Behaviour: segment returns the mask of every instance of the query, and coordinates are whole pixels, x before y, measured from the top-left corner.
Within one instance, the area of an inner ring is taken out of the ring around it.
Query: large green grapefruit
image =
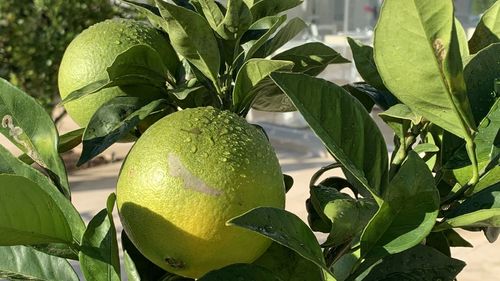
[[[117,185],[117,204],[123,226],[130,239],[143,254],[157,265],[169,271],[186,277],[197,278],[209,271],[235,263],[251,263],[270,246],[270,240],[248,230],[225,225],[228,220],[249,210],[261,206],[284,208],[285,196],[283,177],[276,155],[263,133],[233,113],[207,107],[180,111],[165,117],[151,126],[139,139],[130,152],[122,167]]]
[[[107,78],[106,68],[110,66],[118,55],[133,46],[139,44],[145,44],[156,50],[163,59],[164,65],[174,74],[179,62],[176,54],[166,37],[156,29],[144,23],[128,19],[111,19],[96,24],[83,31],[70,43],[65,52],[59,69],[58,82],[61,99],[65,98],[72,92],[94,82]],[[112,98],[119,96],[136,96],[148,101],[162,97],[159,90],[153,87],[137,86],[116,87],[105,89],[99,92],[68,103],[64,106],[68,113],[79,126],[86,127],[90,119],[97,109]]]

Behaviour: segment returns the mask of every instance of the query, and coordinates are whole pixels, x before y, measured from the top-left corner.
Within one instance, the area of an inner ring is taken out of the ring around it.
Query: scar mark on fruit
[[[195,176],[186,168],[178,157],[171,153],[168,156],[169,172],[171,176],[176,177],[182,179],[184,183],[184,187],[188,189],[192,189],[192,190],[214,196],[220,196],[221,192],[209,186],[204,182]]]
[[[188,129],[190,130],[185,129],[181,129],[181,130],[189,133],[198,135],[202,133],[201,129],[197,127],[196,128]]]
[[[7,128],[12,129],[13,127],[13,120],[11,115],[5,115],[2,119],[2,126],[3,128]]]
[[[439,38],[434,40],[433,45],[434,50],[436,58],[439,60],[439,61],[441,65],[444,61],[446,56],[446,50],[443,43],[441,39],[440,40]]]
[[[170,266],[174,268],[179,269],[185,268],[185,265],[183,261],[175,259],[175,258],[170,257],[166,257],[165,260]]]

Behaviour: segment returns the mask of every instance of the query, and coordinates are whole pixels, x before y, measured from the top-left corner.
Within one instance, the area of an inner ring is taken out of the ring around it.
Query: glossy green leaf
[[[130,281],[141,281],[141,279],[134,263],[127,251],[124,251],[123,255],[125,270],[127,278]]]
[[[58,152],[59,154],[64,153],[71,150],[77,146],[82,142],[82,138],[85,128],[81,128],[76,130],[68,132],[64,134],[59,136],[59,141]],[[35,162],[26,154],[22,154],[17,158],[27,164],[31,164]]]
[[[212,31],[204,18],[198,14],[187,9],[163,1],[155,0],[160,11],[161,15],[166,21],[166,30],[170,37],[172,45],[177,52],[186,59],[198,69],[218,87],[218,73],[220,66],[220,55],[217,42]]]
[[[56,243],[53,243],[49,244],[41,244],[29,246],[36,250],[52,256],[55,256],[67,259],[76,260],[78,260],[78,250],[71,248],[71,246],[66,244]]]
[[[272,72],[283,69],[292,69],[293,63],[286,61],[282,61],[262,59],[251,59],[243,65],[237,75],[232,97],[234,109],[235,112],[241,112],[249,109],[252,102],[255,97],[256,93],[251,91],[255,86]]]
[[[154,87],[166,91],[166,84],[167,78],[172,76],[160,55],[155,49],[147,45],[138,44],[129,48],[117,56],[111,65],[106,69],[108,78],[93,82],[85,86],[70,93],[61,103],[63,105],[74,100],[79,99],[85,96],[97,93],[103,89],[118,86],[142,85],[148,87]],[[174,63],[170,68],[174,68]]]
[[[26,246],[4,246],[0,248],[0,279],[5,278],[9,280],[41,280],[54,281],[58,280],[71,281],[77,281],[79,280],[78,276],[68,261],[62,258],[51,256]]]
[[[223,20],[216,30],[219,35],[224,39],[229,40],[234,40],[239,39],[248,28],[249,28],[253,21],[252,15],[249,8],[243,0],[228,0],[227,5],[227,11],[225,15]]]
[[[307,25],[302,19],[298,18],[293,18],[285,24],[282,28],[278,30],[275,36],[267,41],[258,51],[258,57],[266,57],[272,54],[282,47],[291,40],[301,33],[307,26]]]
[[[242,46],[244,53],[244,61],[246,61],[253,57],[256,52],[262,47],[275,31],[284,23],[286,19],[286,14],[281,16],[271,16],[260,19],[254,23],[249,27],[249,32],[258,32],[262,30],[263,34],[257,38],[246,42]]]
[[[413,111],[446,130],[462,138],[470,137],[470,129],[475,130],[475,124],[468,100],[462,69],[463,69],[453,14],[453,1],[414,0],[408,1],[389,0],[384,2],[378,24],[375,32],[374,51],[375,62],[386,87]]]
[[[125,2],[142,14],[149,20],[151,24],[157,27],[162,27],[165,23],[164,19],[161,16],[159,11],[157,7],[149,5],[149,4],[139,2],[127,0],[122,0]]]
[[[254,1],[254,3],[250,10],[253,16],[254,20],[258,20],[267,16],[273,16],[280,13],[290,9],[299,5],[304,1],[302,0],[281,0],[277,1],[263,0],[258,1]]]
[[[500,43],[497,43],[485,48],[477,53],[465,66],[464,71],[464,75],[467,87],[468,95],[474,117],[477,125],[480,123],[487,114],[495,101],[495,95],[494,91],[495,79],[500,78],[500,56],[498,55],[500,52]]]
[[[361,234],[362,231],[377,210],[377,204],[371,200],[363,198],[357,200],[346,194],[340,192],[333,188],[320,185],[310,189],[311,197],[311,202],[320,215],[324,217],[328,220],[330,227],[329,235],[322,247],[336,247],[350,241]]]
[[[49,194],[36,183],[24,177],[16,175],[0,174],[0,245],[4,246],[19,245],[30,245],[50,243],[66,243],[71,244],[73,240],[71,229],[63,211]]]
[[[399,102],[396,97],[387,91],[383,91],[379,90],[368,84],[364,82],[356,82],[358,83],[353,83],[342,86],[349,92],[361,102],[366,107],[364,108],[369,108],[370,103],[367,101],[365,97],[371,98],[370,99],[383,110],[386,110],[395,105]]]
[[[268,77],[259,82],[253,89],[250,94],[255,97],[252,103],[252,108],[262,111],[273,112],[292,112],[297,110],[293,104],[283,92],[275,83],[272,79]]]
[[[215,0],[198,0],[197,2],[199,3],[202,8],[202,12],[210,26],[213,30],[217,30],[217,29],[223,21],[224,19],[224,15],[223,13],[217,4]]]
[[[240,216],[231,219],[227,224],[248,229],[269,238],[274,241],[294,251],[303,257],[313,262],[320,267],[327,270],[320,247],[313,233],[305,223],[300,218],[293,214],[284,210],[270,207],[260,207],[251,210]]]
[[[387,117],[399,119],[402,119],[410,121],[414,124],[419,124],[422,120],[422,116],[420,116],[416,114],[407,106],[403,104],[396,104],[387,110],[380,114],[379,114],[381,118],[385,120]]]
[[[31,97],[0,77],[0,115],[1,121],[0,132],[38,164],[49,171],[52,179],[56,185],[67,198],[70,198],[70,190],[66,170],[63,162],[58,153],[58,135],[57,130],[51,118],[41,106]]]
[[[461,58],[464,60],[468,59],[470,55],[470,53],[468,45],[468,38],[465,30],[460,21],[456,18],[455,19],[454,18],[457,35],[457,39],[459,44]]]
[[[325,80],[314,78],[303,74],[281,73],[274,73],[270,76],[287,95],[331,153],[343,166],[345,172],[356,180],[355,184],[367,195],[367,190],[376,198],[380,196],[386,186],[388,178],[388,157],[385,142],[379,129],[371,117],[359,102],[342,88]]]
[[[384,202],[378,211],[366,227],[361,238],[361,252],[364,257],[375,257],[380,258],[388,254],[393,254],[401,252],[418,244],[429,234],[433,227],[438,214],[440,199],[439,194],[435,186],[434,179],[425,162],[414,153],[410,152],[409,156],[398,172],[391,181],[384,195]]]
[[[451,228],[466,227],[500,227],[500,208],[495,208],[491,209],[484,209],[476,211],[471,213],[467,213],[456,217],[450,218],[436,226],[434,231],[440,231]]]
[[[500,41],[500,2],[497,2],[490,7],[483,15],[480,21],[477,26],[473,35],[469,42],[469,46],[471,54],[477,53],[482,49],[493,43],[496,43]]]
[[[294,62],[293,72],[300,72],[315,76],[322,72],[329,64],[338,64],[350,62],[333,49],[320,42],[310,42],[287,50],[276,55],[271,59],[276,60],[286,60]]]
[[[263,255],[256,260],[253,264],[260,266],[269,270],[275,274],[280,280],[293,281],[301,281],[322,280],[322,273],[320,269],[317,265],[302,257],[292,250],[286,247],[274,242]]]
[[[220,269],[215,270],[208,273],[197,280],[202,281],[218,281],[227,280],[250,281],[283,281],[274,275],[274,273],[262,267],[256,265],[248,264],[233,264]]]
[[[462,215],[473,212],[479,210],[485,209],[500,208],[500,182],[475,194],[463,202],[457,207],[451,211],[447,217],[454,217]]]
[[[0,174],[7,174],[20,176],[31,182],[28,185],[36,183],[35,185],[37,190],[33,191],[38,194],[38,192],[43,193],[42,197],[48,197],[52,203],[44,202],[46,203],[40,202],[42,204],[48,204],[57,206],[53,211],[57,213],[61,213],[65,218],[65,223],[62,223],[61,228],[67,223],[71,231],[74,242],[79,243],[85,229],[85,226],[81,217],[78,212],[68,199],[61,194],[49,179],[39,171],[27,164],[21,161],[15,157],[8,151],[4,147],[0,146]],[[13,214],[17,214],[17,204],[16,207],[4,214],[6,215],[10,212]],[[30,195],[30,198],[36,198],[37,195]],[[11,188],[16,188],[16,186],[12,186]],[[24,202],[25,204],[29,204],[29,202]],[[28,199],[19,199],[24,200]]]
[[[500,125],[500,99],[497,98],[497,100],[490,110],[490,111],[480,124],[478,128],[479,130],[474,139],[476,146],[476,153],[479,164],[479,169],[482,170],[491,165],[491,170],[482,177],[475,187],[476,192],[481,190],[500,181],[500,167],[498,167],[498,153],[493,155],[496,150],[500,147],[500,143],[495,139],[498,138]],[[461,163],[467,163],[468,166],[456,169],[452,171],[454,177],[458,183],[463,185],[467,183],[471,174],[472,167],[465,150],[465,144],[462,143],[462,145],[456,149],[455,155],[449,160],[452,164],[447,164],[452,167],[453,162],[454,161]]]
[[[473,246],[472,244],[467,241],[462,237],[456,231],[452,229],[449,229],[442,232],[445,234],[445,235],[450,246],[451,247],[468,247],[472,248]]]
[[[116,97],[100,107],[92,117],[85,131],[83,138],[83,150],[77,165],[80,166],[98,155],[113,144],[131,133],[129,132],[143,120],[153,113],[163,112],[167,110],[166,100],[156,100],[144,105],[144,101],[139,98],[133,97]]]
[[[162,280],[162,277],[168,275],[172,275],[172,274],[159,267],[143,256],[130,240],[124,231],[122,231],[121,236],[122,245],[124,250],[124,256],[126,256],[125,263],[127,274],[127,276],[133,275],[139,278],[138,280],[145,281],[153,281]]]
[[[111,281],[120,281],[120,265],[115,225],[114,226],[112,213],[117,195],[111,193],[107,200],[107,207],[96,215],[89,223],[88,227],[83,236],[81,248],[79,255],[79,259],[82,271],[86,279],[98,281],[102,280]]]
[[[380,90],[387,90],[377,69],[373,56],[373,47],[369,46],[363,44],[357,40],[347,37],[348,42],[350,46],[353,56],[354,61],[357,69],[364,81],[376,88]]]
[[[432,248],[421,245],[415,247],[398,254],[388,256],[372,268],[368,274],[364,277],[364,280],[432,280],[453,281],[461,270],[465,267],[465,262],[455,259],[449,257]]]

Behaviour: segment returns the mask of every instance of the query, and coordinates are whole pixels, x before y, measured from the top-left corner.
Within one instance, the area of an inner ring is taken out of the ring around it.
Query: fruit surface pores
[[[166,37],[157,30],[144,23],[128,19],[112,19],[95,24],[82,32],[70,43],[65,52],[59,69],[58,82],[59,91],[62,99],[66,98],[70,93],[94,82],[108,78],[106,70],[114,61],[117,56],[134,45],[143,44],[155,49],[162,58],[166,68],[175,73],[178,63],[178,58]],[[148,101],[162,97],[160,90],[150,86],[138,85],[107,88],[96,93],[67,103],[65,108],[74,121],[82,127],[86,127],[90,119],[100,106],[117,96],[133,96],[143,98]]]
[[[260,256],[272,242],[264,237],[245,229],[225,225],[228,220],[249,210],[261,206],[284,208],[285,196],[283,177],[276,155],[263,133],[235,114],[207,107],[180,111],[163,118],[147,130],[133,147],[122,167],[117,186],[117,204],[124,229],[137,248],[148,258],[159,266],[169,271],[186,277],[197,278],[209,271],[235,263],[250,263]]]

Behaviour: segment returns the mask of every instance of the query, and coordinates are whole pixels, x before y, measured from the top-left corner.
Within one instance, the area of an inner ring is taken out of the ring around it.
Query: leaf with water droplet
[[[321,249],[318,242],[309,227],[299,218],[295,215],[291,213],[281,209],[269,207],[260,207],[251,210],[244,214],[234,218],[227,222],[226,224],[245,228],[258,233],[294,251],[303,257],[309,260],[327,271],[329,271],[325,263]]]

